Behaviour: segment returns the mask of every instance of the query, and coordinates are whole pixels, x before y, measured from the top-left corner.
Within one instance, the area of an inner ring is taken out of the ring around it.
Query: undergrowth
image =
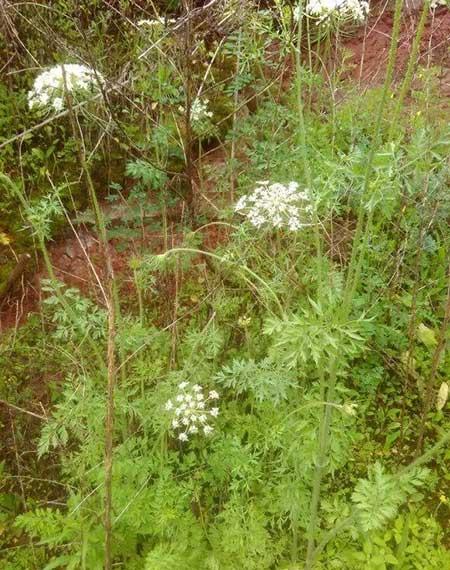
[[[432,65],[420,70],[421,91],[412,90],[412,68],[403,81],[392,82],[401,0],[396,0],[393,37],[385,84],[361,90],[343,79],[346,56],[341,67],[325,59],[338,48],[350,16],[335,14],[329,24],[303,6],[278,0],[263,8],[252,2],[215,2],[205,9],[193,2],[159,2],[144,10],[127,1],[117,9],[94,2],[87,8],[62,0],[49,7],[8,3],[1,13],[7,33],[0,52],[12,55],[0,93],[2,219],[0,245],[6,282],[21,252],[32,252],[39,281],[36,314],[4,331],[0,343],[0,422],[5,435],[0,466],[0,559],[5,570],[95,569],[158,570],[440,569],[450,567],[449,539],[448,404],[450,294],[449,265],[449,135]],[[65,275],[53,246],[72,236],[82,244],[86,232],[93,237],[94,249],[80,246],[84,275]],[[35,75],[30,62],[53,69],[53,109],[26,106]],[[71,68],[56,67],[71,60],[97,70],[89,87],[71,88]],[[20,289],[16,282],[2,301],[3,310]],[[399,88],[409,99],[398,108]]]

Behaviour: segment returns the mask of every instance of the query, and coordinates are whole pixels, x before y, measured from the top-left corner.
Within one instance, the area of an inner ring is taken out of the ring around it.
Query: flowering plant
[[[365,0],[308,0],[305,7],[305,13],[310,16],[318,19],[318,24],[329,18],[334,17],[341,19],[353,20],[359,22],[364,21],[369,12],[369,3]],[[297,22],[300,19],[302,8],[301,4],[294,9],[294,18]]]
[[[191,103],[190,114],[190,120],[193,131],[196,135],[200,137],[208,134],[212,134],[214,127],[210,120],[213,116],[213,112],[208,110],[209,99],[205,98],[201,98],[197,96]],[[179,110],[182,114],[186,114],[186,108],[182,106],[179,106]]]
[[[39,74],[34,81],[33,87],[28,94],[28,101],[30,109],[37,107],[51,107],[58,112],[62,110],[65,104],[64,97],[65,88],[72,94],[89,91],[90,92],[95,91],[104,80],[103,76],[95,70],[86,66],[77,64],[64,64],[57,65]]]
[[[142,27],[147,27],[147,26],[151,28],[162,27],[170,25],[176,23],[177,20],[173,18],[169,18],[167,19],[163,17],[159,16],[154,19],[142,19],[137,22],[137,26]]]
[[[298,182],[290,182],[286,185],[275,183],[271,184],[267,181],[262,181],[252,194],[241,197],[235,206],[235,211],[246,216],[252,225],[258,228],[266,226],[278,229],[285,227],[293,232],[307,225],[310,225],[312,209],[310,194],[307,189],[300,192]]]
[[[172,428],[179,431],[178,438],[181,441],[187,441],[191,434],[203,433],[205,435],[210,435],[214,428],[208,423],[219,415],[219,411],[218,407],[212,407],[212,404],[219,399],[219,395],[215,390],[209,391],[208,396],[205,397],[202,386],[195,384],[192,387],[189,382],[181,382],[178,386],[180,391],[174,400],[170,399],[166,402],[165,409],[173,414],[171,425]]]
[[[198,123],[206,119],[212,118],[213,114],[211,111],[208,111],[208,106],[209,100],[205,98],[206,99],[201,99],[197,96],[193,101],[191,105],[190,114],[190,118],[192,123]],[[186,113],[186,109],[181,105],[178,110],[182,113]]]

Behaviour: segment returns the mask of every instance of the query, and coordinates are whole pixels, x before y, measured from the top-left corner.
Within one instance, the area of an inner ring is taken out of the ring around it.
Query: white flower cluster
[[[349,19],[361,22],[365,20],[369,12],[369,3],[365,0],[308,0],[305,7],[305,13],[310,16],[318,18],[318,24],[330,17],[335,16],[345,19]],[[294,17],[297,22],[300,19],[302,7],[299,5],[294,10]]]
[[[267,181],[262,181],[252,194],[241,197],[235,207],[235,211],[245,215],[253,226],[260,228],[266,225],[273,228],[286,228],[292,231],[296,231],[305,226],[310,225],[312,209],[310,194],[308,190],[300,191],[298,183],[292,181],[286,185],[275,183],[271,184]]]
[[[207,118],[211,118],[214,114],[210,111],[208,111],[208,106],[209,100],[205,99],[201,100],[198,96],[193,102],[191,108],[191,122],[198,122],[202,120]]]
[[[28,101],[30,109],[36,107],[51,107],[58,112],[64,108],[64,89],[66,84],[68,92],[77,93],[85,91],[91,92],[97,88],[99,84],[104,82],[102,75],[91,68],[78,64],[64,64],[62,65],[57,65],[43,72],[37,76],[34,82],[33,87],[28,94]],[[65,75],[65,82],[64,84],[63,66]]]
[[[148,26],[151,27],[168,25],[176,23],[176,19],[171,18],[167,19],[164,18],[160,16],[156,17],[158,18],[152,19],[143,19],[138,21],[137,24],[140,27]]]
[[[208,422],[219,415],[219,407],[210,407],[213,402],[219,399],[219,394],[213,390],[209,392],[207,397],[204,397],[203,388],[196,383],[191,387],[189,382],[181,382],[178,387],[180,390],[174,401],[170,399],[166,402],[165,409],[173,414],[171,425],[174,430],[179,430],[178,437],[179,441],[187,441],[191,434],[203,433],[205,435],[209,435],[213,432],[213,428]]]
[[[446,1],[448,0],[432,0],[430,4],[430,9],[433,10],[434,10],[442,6],[446,6],[448,2]],[[450,6],[449,7],[450,9]]]

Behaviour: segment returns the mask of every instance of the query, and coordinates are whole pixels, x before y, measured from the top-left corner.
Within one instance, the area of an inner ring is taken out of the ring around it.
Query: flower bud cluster
[[[210,391],[205,398],[203,389],[198,383],[191,386],[189,382],[181,382],[178,387],[180,391],[174,400],[170,399],[165,403],[165,410],[169,412],[173,415],[171,426],[173,430],[177,430],[178,434],[177,438],[181,441],[188,441],[190,435],[198,434],[209,435],[213,432],[214,428],[209,423],[219,415],[219,407],[213,407],[214,402],[219,399],[219,394],[214,390]]]
[[[266,226],[276,229],[285,228],[294,232],[311,223],[312,208],[309,190],[300,191],[298,183],[292,181],[286,185],[275,183],[271,184],[267,181],[262,181],[252,194],[241,197],[235,207],[235,211],[246,216],[252,225],[258,228]]]
[[[85,91],[94,91],[98,88],[99,84],[104,82],[102,75],[93,69],[83,65],[75,64],[64,64],[62,65],[57,65],[39,74],[34,81],[33,87],[28,93],[28,101],[30,109],[37,107],[51,107],[58,112],[62,110],[65,106],[64,93],[66,87],[68,92],[75,93],[79,93]]]

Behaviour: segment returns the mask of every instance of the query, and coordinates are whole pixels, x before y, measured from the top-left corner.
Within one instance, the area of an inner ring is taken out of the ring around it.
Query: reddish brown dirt
[[[393,22],[393,12],[384,11],[377,15],[372,16],[364,27],[354,36],[343,42],[343,46],[351,52],[349,77],[367,86],[380,84],[383,80],[387,62]],[[418,64],[429,67],[433,66],[439,68],[440,91],[444,95],[450,95],[450,56],[448,51],[450,35],[450,9],[443,7],[431,12],[426,24],[419,51]],[[402,20],[400,38],[396,60],[395,79],[400,80],[403,76],[406,69],[414,38],[420,13],[403,14]]]
[[[5,299],[0,309],[0,334],[6,330],[20,326],[26,320],[30,313],[36,312],[39,302],[40,295],[38,281],[36,277],[29,277],[25,276],[17,286],[12,295]]]
[[[105,265],[99,241],[89,229],[84,227],[77,230],[77,235],[69,235],[52,244],[49,248],[56,277],[68,286],[76,288],[85,295],[96,300],[101,306],[105,303],[102,287],[105,282]],[[0,311],[0,333],[24,323],[30,314],[35,313],[39,310],[42,294],[41,281],[48,276],[41,262],[38,267],[33,269],[24,277],[11,296],[5,300]],[[135,240],[124,250],[118,248],[114,240],[110,241],[114,273],[118,280],[119,286],[124,299],[135,299],[136,294],[130,262],[133,257],[137,257],[145,244],[145,250],[156,254],[164,251],[164,236],[158,232],[146,232],[145,240]],[[207,249],[214,249],[228,238],[229,228],[211,223],[202,228],[203,246]],[[168,249],[181,245],[183,238],[183,234],[172,229],[168,234]],[[156,286],[163,295],[171,295],[172,283],[164,276]]]

